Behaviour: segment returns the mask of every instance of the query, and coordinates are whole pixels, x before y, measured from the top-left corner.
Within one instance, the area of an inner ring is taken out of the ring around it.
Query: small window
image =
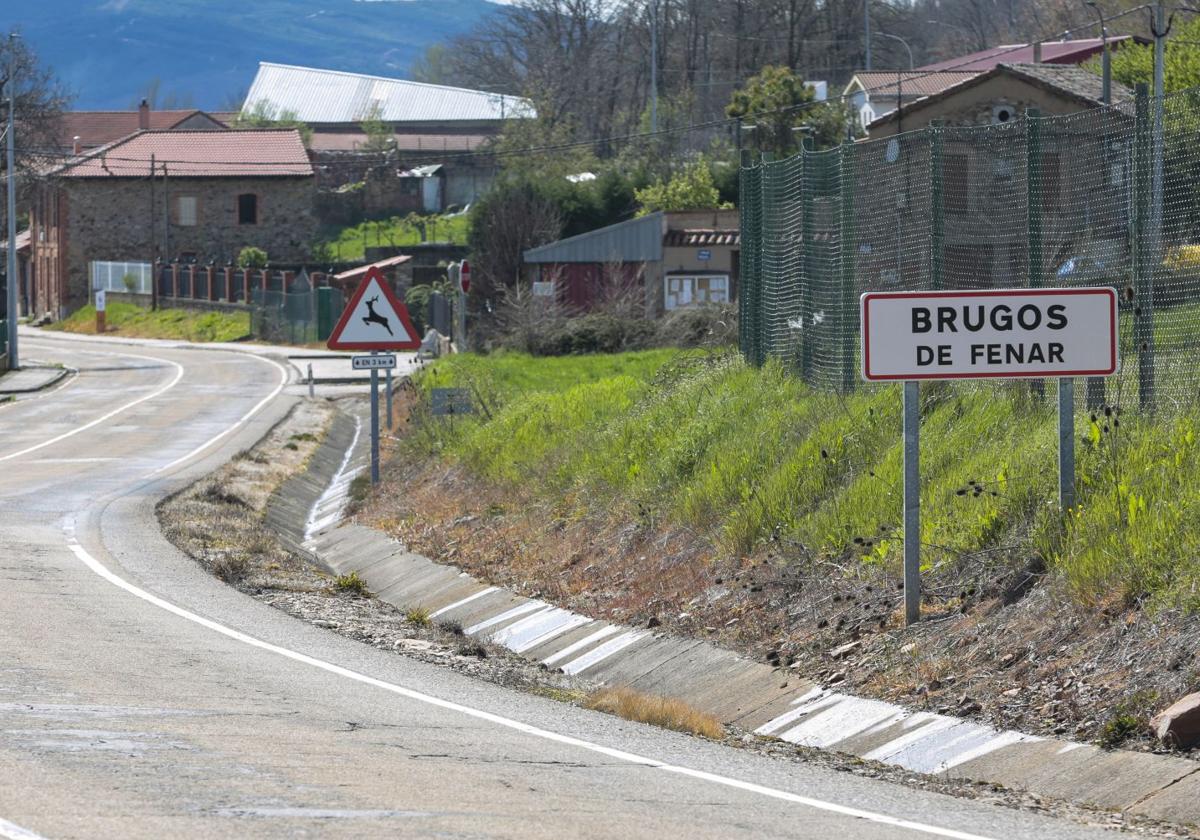
[[[197,226],[197,198],[194,196],[178,196],[176,200],[176,220],[178,225],[183,226]]]
[[[257,194],[248,193],[238,195],[238,224],[243,225],[254,225],[258,223],[258,215]]]

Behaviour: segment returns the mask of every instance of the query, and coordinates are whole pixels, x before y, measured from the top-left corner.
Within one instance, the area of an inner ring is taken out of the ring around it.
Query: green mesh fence
[[[1200,112],[1200,89],[1153,99],[1141,90],[1133,101],[1065,116],[1030,115],[1005,124],[963,127],[934,124],[923,130],[750,165],[743,164],[740,192],[742,243],[740,289],[741,351],[755,365],[774,357],[818,389],[848,391],[859,387],[858,297],[866,291],[1114,285],[1121,293],[1120,328],[1122,371],[1116,378],[1088,380],[1077,392],[1088,405],[1119,402],[1163,409],[1193,401],[1200,384]]]

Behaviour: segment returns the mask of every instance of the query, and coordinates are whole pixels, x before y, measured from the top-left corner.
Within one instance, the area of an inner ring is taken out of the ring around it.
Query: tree
[[[361,148],[365,152],[384,155],[396,149],[396,141],[394,132],[390,124],[383,120],[381,107],[376,103],[370,112],[363,120],[361,127],[367,139]]]
[[[230,122],[230,127],[236,130],[263,128],[293,128],[299,131],[302,141],[306,147],[311,145],[313,131],[307,124],[299,120],[296,113],[287,109],[278,110],[267,100],[258,100],[248,111],[243,110]]]
[[[524,250],[555,240],[563,229],[561,215],[554,203],[543,196],[531,183],[523,181],[500,182],[471,208],[469,242],[473,258],[472,296],[490,299],[519,283]]]
[[[701,158],[684,167],[681,171],[667,181],[657,180],[647,188],[636,190],[635,195],[641,207],[638,216],[657,211],[673,211],[716,208],[720,206],[720,198],[707,160]]]
[[[819,148],[840,144],[846,136],[850,126],[845,109],[839,105],[816,102],[813,89],[787,67],[770,65],[748,80],[744,87],[734,92],[726,109],[728,117],[743,119],[744,124],[757,126],[757,141],[760,149],[772,151],[781,156],[793,153],[800,147],[800,134],[810,133]]]
[[[35,53],[22,38],[0,39],[0,79],[3,83],[3,102],[0,108],[0,125],[6,124],[8,103],[8,68],[15,68],[16,130],[15,136],[19,218],[19,225],[32,194],[43,181],[43,173],[62,160],[57,150],[63,146],[61,115],[70,103],[72,97],[52,70],[42,65]],[[7,229],[6,201],[0,200],[0,231]],[[0,153],[0,169],[6,167],[6,157]]]
[[[1164,53],[1164,87],[1167,94],[1200,86],[1200,18],[1176,19],[1172,29],[1172,36],[1166,43]],[[1138,83],[1153,84],[1153,45],[1129,44],[1112,51],[1110,59],[1113,80],[1132,87]],[[1098,59],[1088,65],[1095,72],[1100,73],[1100,63]]]

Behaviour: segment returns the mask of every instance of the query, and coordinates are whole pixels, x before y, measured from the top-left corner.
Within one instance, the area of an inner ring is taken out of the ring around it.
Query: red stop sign
[[[470,283],[470,266],[468,260],[463,260],[460,269],[460,287],[463,294],[469,293]]]

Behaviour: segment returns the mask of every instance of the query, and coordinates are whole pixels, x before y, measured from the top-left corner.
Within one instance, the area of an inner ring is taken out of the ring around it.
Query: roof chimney
[[[1033,57],[1032,59],[1033,63],[1042,63],[1042,45],[1041,41],[1033,43]]]
[[[138,110],[139,114],[138,123],[139,130],[147,130],[150,126],[150,106],[147,100],[143,99],[140,104]]]
[[[73,137],[73,154],[77,155],[81,154],[82,148],[81,142],[81,138],[78,134]]]

